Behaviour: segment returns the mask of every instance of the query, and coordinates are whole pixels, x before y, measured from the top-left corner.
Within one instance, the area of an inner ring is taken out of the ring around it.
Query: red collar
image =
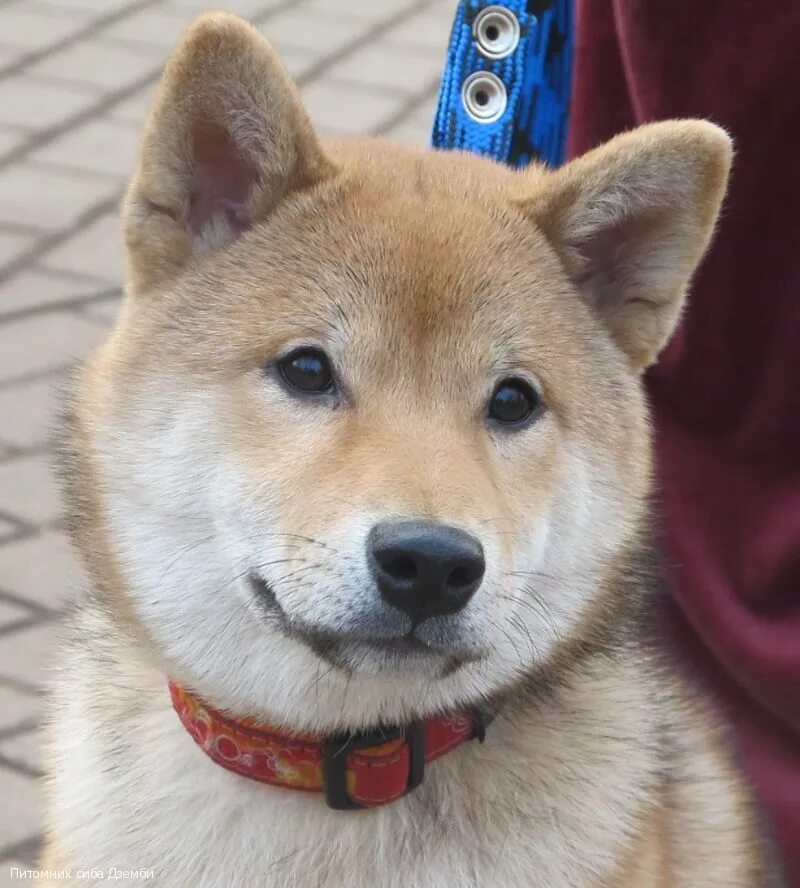
[[[402,729],[377,731],[372,734],[350,734],[325,737],[287,733],[246,720],[234,720],[211,708],[185,689],[170,680],[169,685],[173,705],[185,728],[207,755],[220,766],[257,781],[298,790],[324,792],[329,807],[343,809],[381,806],[402,797],[422,782],[425,765],[476,736],[482,743],[490,717],[477,711],[462,711],[446,716],[436,716]]]

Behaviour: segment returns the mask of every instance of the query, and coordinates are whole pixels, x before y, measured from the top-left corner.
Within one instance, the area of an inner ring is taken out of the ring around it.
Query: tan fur
[[[125,310],[109,342],[90,359],[76,385],[68,426],[64,473],[73,537],[86,560],[93,587],[69,629],[51,736],[48,867],[154,868],[161,886],[509,886],[643,888],[764,885],[767,876],[749,793],[707,708],[680,680],[652,636],[655,580],[649,558],[650,444],[639,372],[655,359],[678,319],[687,283],[710,238],[730,164],[730,140],[710,123],[675,120],[628,133],[557,172],[534,168],[518,173],[473,156],[409,151],[372,139],[320,145],[281,66],[258,33],[231,16],[210,15],[196,22],[167,67],[125,209],[131,280]],[[424,785],[395,805],[358,814],[330,812],[320,798],[248,782],[214,765],[197,750],[171,711],[165,677],[181,680],[221,710],[298,730],[328,733],[408,720],[479,702],[498,712],[485,744],[471,743],[430,766]],[[245,577],[256,569],[271,584],[291,627],[350,633],[356,619],[369,620],[375,594],[362,562],[365,533],[384,517],[432,518],[462,527],[481,539],[488,559],[485,583],[454,624],[474,658],[406,663],[383,660],[361,641],[342,642],[338,667],[257,609]],[[278,355],[297,342],[323,345],[340,377],[342,393],[334,408],[287,395],[270,367]],[[511,433],[487,423],[484,407],[498,379],[521,373],[537,386],[547,408],[530,428]]]
[[[663,810],[659,810],[643,823],[641,832],[637,840],[629,851],[628,857],[610,884],[623,888],[638,888],[644,884],[653,888],[669,888],[671,882],[664,838],[667,819]]]

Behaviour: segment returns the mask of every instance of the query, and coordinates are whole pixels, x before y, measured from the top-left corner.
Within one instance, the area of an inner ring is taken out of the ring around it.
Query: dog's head
[[[667,122],[629,133],[554,172],[537,167],[519,173],[469,155],[409,151],[368,140],[322,146],[281,66],[260,34],[233,17],[212,14],[195,23],[167,67],[124,212],[132,278],[125,310],[111,341],[88,368],[80,409],[104,532],[125,591],[117,605],[143,629],[173,672],[215,703],[245,714],[325,729],[407,718],[480,700],[549,662],[564,641],[580,633],[600,590],[634,541],[645,515],[649,488],[649,435],[639,376],[665,344],[680,314],[685,287],[709,240],[725,186],[731,151],[727,135],[707,122]]]

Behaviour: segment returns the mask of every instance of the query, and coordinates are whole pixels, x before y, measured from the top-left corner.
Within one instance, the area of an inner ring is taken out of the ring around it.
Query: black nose
[[[431,616],[452,614],[462,609],[480,586],[485,570],[484,552],[479,541],[464,531],[450,526],[424,521],[378,523],[371,531],[367,543],[369,560],[382,597],[386,602],[409,614],[415,626]]]

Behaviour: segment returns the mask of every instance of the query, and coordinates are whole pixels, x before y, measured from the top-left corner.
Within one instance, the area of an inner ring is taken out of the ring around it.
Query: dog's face
[[[559,171],[515,173],[474,157],[409,152],[371,141],[320,147],[286,78],[261,38],[231,16],[204,17],[191,31],[169,66],[145,140],[141,167],[129,193],[126,222],[132,273],[130,298],[118,330],[89,370],[83,402],[105,523],[126,591],[121,607],[157,646],[171,672],[223,707],[249,715],[325,730],[405,719],[476,702],[549,662],[560,643],[576,635],[643,518],[649,483],[649,442],[639,375],[665,342],[680,311],[683,289],[707,242],[722,194],[730,153],[726,137],[707,123],[672,123],[628,135]]]

